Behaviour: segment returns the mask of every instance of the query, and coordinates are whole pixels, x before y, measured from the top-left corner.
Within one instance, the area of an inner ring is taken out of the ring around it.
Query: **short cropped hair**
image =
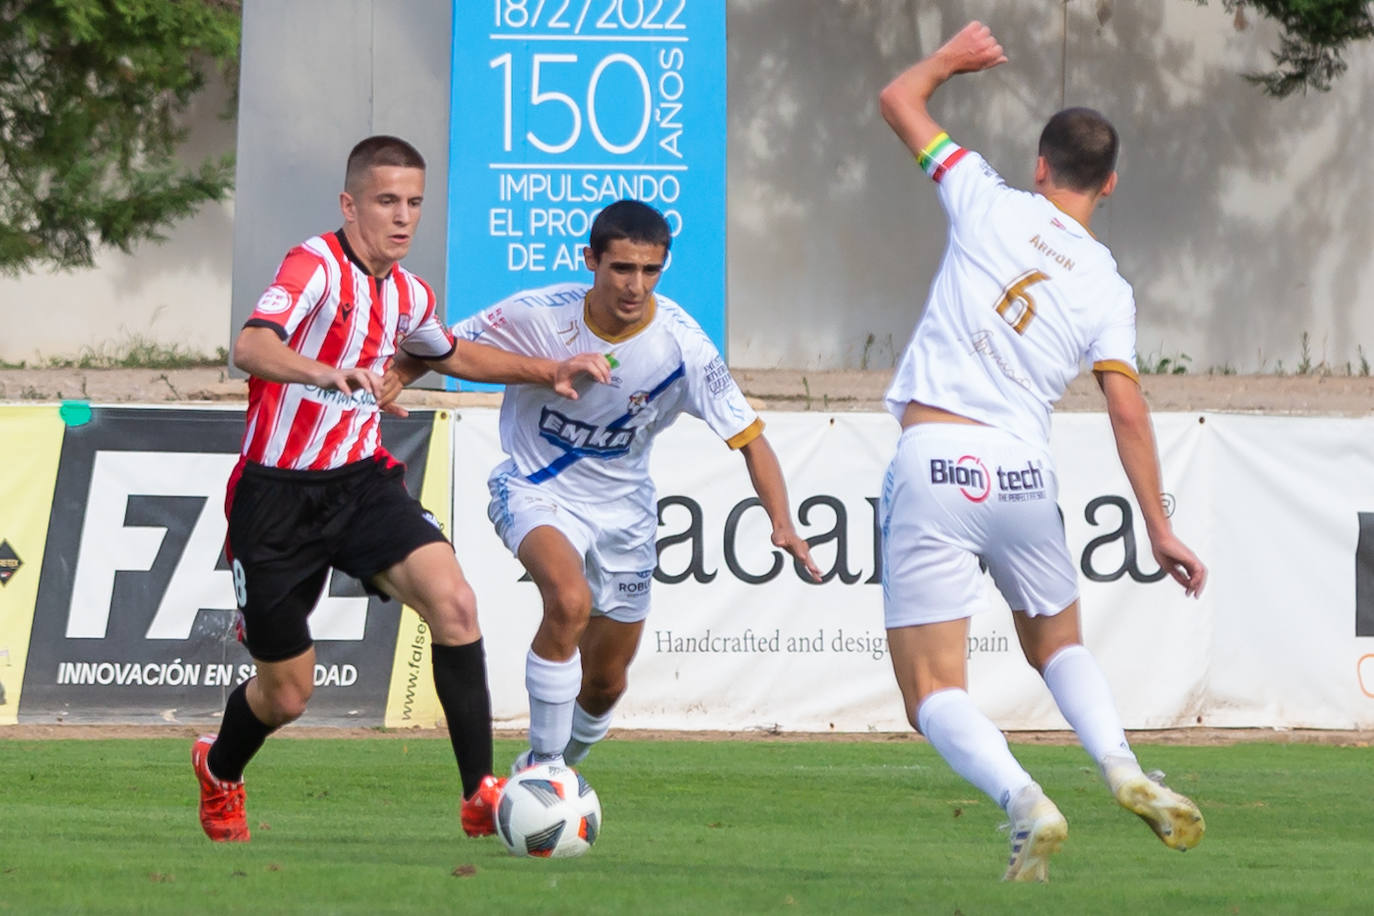
[[[1057,112],[1047,123],[1040,136],[1038,154],[1045,158],[1053,181],[1056,185],[1080,192],[1095,192],[1102,188],[1115,169],[1119,143],[1117,131],[1101,114],[1091,108],[1075,107]]]
[[[594,220],[590,232],[589,245],[594,256],[599,258],[614,240],[627,239],[633,242],[663,246],[665,254],[671,245],[671,230],[666,220],[658,210],[637,200],[625,199],[611,204],[604,208]]]
[[[387,166],[426,169],[424,158],[414,146],[402,139],[387,135],[375,135],[358,142],[350,153],[347,162],[344,189],[353,192],[357,190],[367,172],[373,168]]]

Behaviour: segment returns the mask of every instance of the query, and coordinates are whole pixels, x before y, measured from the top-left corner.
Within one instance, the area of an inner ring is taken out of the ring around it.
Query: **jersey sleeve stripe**
[[[1139,375],[1135,368],[1131,366],[1127,362],[1119,360],[1102,360],[1093,363],[1092,368],[1093,372],[1114,372],[1122,374],[1139,383]]]
[[[245,322],[244,327],[262,327],[272,329],[282,341],[286,341],[288,337],[286,329],[282,324],[263,318],[250,318]]]
[[[958,148],[951,154],[946,159],[937,165],[931,175],[932,179],[938,184],[952,168],[965,156],[967,151],[962,148]]]
[[[745,429],[726,440],[727,447],[738,450],[758,438],[763,433],[764,425],[762,418],[757,418]]]
[[[945,132],[941,132],[924,147],[917,156],[918,164],[932,180],[939,183],[947,172],[966,154],[966,150],[953,142]]]
[[[456,351],[458,341],[455,337],[449,350],[441,354],[415,354],[403,346],[399,347],[405,354],[419,360],[428,361],[437,361],[441,362],[449,358]]]
[[[924,170],[928,170],[931,163],[938,160],[939,156],[954,145],[947,133],[942,131],[920,150],[917,157],[919,166]]]

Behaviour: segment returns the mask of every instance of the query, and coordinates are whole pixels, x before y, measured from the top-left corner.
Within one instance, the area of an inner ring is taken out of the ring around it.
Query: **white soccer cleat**
[[[1045,795],[1037,784],[1026,788],[1010,807],[1011,811],[1022,812],[1019,817],[1014,815],[1010,827],[1010,858],[1003,880],[1021,882],[1035,881],[1044,883],[1048,881],[1049,858],[1058,851],[1068,835],[1067,821],[1054,803]]]
[[[1197,805],[1186,797],[1162,784],[1163,774],[1156,771],[1148,775],[1142,774],[1125,779],[1114,787],[1113,794],[1121,806],[1142,818],[1168,848],[1184,851],[1194,847],[1202,840],[1205,830],[1205,822]]]
[[[536,755],[531,749],[527,749],[517,756],[511,766],[510,774],[514,776],[534,766],[545,764],[560,766],[566,766],[563,756],[559,754],[549,755]]]

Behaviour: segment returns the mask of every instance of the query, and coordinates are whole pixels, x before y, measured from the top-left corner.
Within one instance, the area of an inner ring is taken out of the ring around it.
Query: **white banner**
[[[1156,414],[1167,501],[1177,533],[1208,562],[1213,578],[1201,600],[1184,599],[1181,587],[1157,571],[1104,414],[1061,414],[1054,419],[1053,442],[1069,545],[1080,566],[1085,641],[1107,673],[1127,728],[1159,728],[1191,725],[1374,728],[1374,421],[1204,414]],[[767,414],[767,434],[782,463],[801,530],[828,580],[809,584],[769,541],[766,514],[756,505],[742,459],[695,420],[686,419],[659,437],[653,460],[660,502],[660,556],[653,607],[615,724],[628,728],[828,731],[908,730],[887,654],[875,542],[877,498],[898,429],[886,414]],[[540,618],[539,595],[486,522],[486,475],[501,460],[495,410],[464,410],[455,428],[455,545],[478,597],[498,726],[522,726],[528,713],[523,680],[524,654]],[[987,609],[973,618],[969,646],[970,693],[1006,729],[1066,728],[1044,686],[1020,654],[1009,611],[987,579]],[[1357,551],[1368,552],[1362,633],[1357,637]],[[1368,543],[1360,544],[1361,511],[1370,513]]]

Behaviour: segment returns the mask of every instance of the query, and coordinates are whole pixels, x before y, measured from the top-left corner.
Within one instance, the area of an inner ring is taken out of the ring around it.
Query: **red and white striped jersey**
[[[342,230],[309,239],[287,253],[272,284],[263,293],[245,326],[270,327],[296,352],[337,368],[361,367],[382,374],[400,346],[411,356],[440,360],[454,351],[454,339],[436,312],[436,297],[428,283],[396,264],[386,276],[373,278],[355,257]],[[327,470],[363,459],[386,455],[378,434],[380,414],[374,396],[362,390],[349,394],[300,383],[281,383],[250,377],[247,422],[241,450],[243,458],[258,464],[292,470]]]

